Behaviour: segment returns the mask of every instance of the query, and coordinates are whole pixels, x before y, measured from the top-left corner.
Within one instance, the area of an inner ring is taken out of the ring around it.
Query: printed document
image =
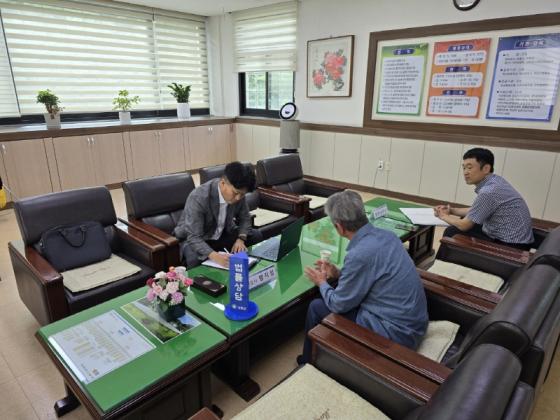
[[[449,224],[438,218],[434,214],[433,208],[400,208],[401,212],[407,216],[413,224],[420,225],[450,226]]]

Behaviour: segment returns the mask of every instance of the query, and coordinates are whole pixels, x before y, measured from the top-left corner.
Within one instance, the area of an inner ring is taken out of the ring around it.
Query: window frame
[[[247,108],[246,87],[246,72],[242,72],[238,73],[239,99],[240,116],[253,116],[280,119],[279,114],[279,110],[273,110],[269,109],[269,73],[272,71],[265,71],[265,97],[266,109]],[[292,72],[293,76],[292,83],[292,102],[294,101],[295,87],[295,72]]]

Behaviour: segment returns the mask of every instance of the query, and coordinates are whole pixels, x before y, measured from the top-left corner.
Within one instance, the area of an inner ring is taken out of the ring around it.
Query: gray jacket
[[[186,240],[187,244],[197,253],[200,259],[205,259],[214,250],[205,242],[212,237],[217,227],[219,211],[219,198],[218,191],[220,179],[213,179],[198,187],[190,193],[186,201],[185,206],[179,221],[173,232],[174,236],[181,240]],[[230,233],[236,229],[235,219],[239,225],[239,234],[243,234],[247,235],[251,224],[251,217],[244,197],[240,201],[232,205],[228,204],[224,229],[225,232]]]

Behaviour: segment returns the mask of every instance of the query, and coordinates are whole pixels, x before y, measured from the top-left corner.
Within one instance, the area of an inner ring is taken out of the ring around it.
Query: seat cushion
[[[325,204],[328,199],[328,197],[317,196],[308,194],[305,194],[305,196],[311,198],[311,203],[310,201],[309,208],[312,209],[316,209],[320,207],[325,205]]]
[[[117,253],[118,256],[140,268],[139,272],[123,279],[88,290],[80,292],[74,293],[65,287],[65,293],[69,308],[69,312],[72,314],[119,296],[123,294],[145,285],[146,280],[155,274],[155,270],[121,253]]]
[[[133,275],[141,271],[141,268],[131,263],[116,255],[112,254],[110,258],[96,263],[63,272],[63,280],[64,286],[74,293],[92,289],[96,287],[111,283]]]
[[[290,215],[283,213],[260,208],[251,211],[250,214],[255,216],[254,219],[254,227],[261,227],[269,224],[283,219]]]
[[[355,393],[344,387],[314,367],[308,364],[295,373],[263,396],[253,404],[233,418],[237,420],[264,419],[355,419],[388,420],[389,418],[368,402]]]
[[[503,279],[497,276],[463,266],[439,260],[435,260],[434,264],[427,270],[431,272],[446,277],[474,286],[493,292],[498,292],[504,283]]]
[[[430,321],[425,335],[417,351],[424,356],[432,360],[439,362],[442,360],[447,351],[454,341],[460,326],[449,321]]]

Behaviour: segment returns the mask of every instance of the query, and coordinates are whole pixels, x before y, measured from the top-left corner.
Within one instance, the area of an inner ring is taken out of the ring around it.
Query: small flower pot
[[[47,129],[60,129],[61,125],[60,114],[58,113],[53,116],[52,115],[48,113],[44,113],[45,122],[46,122]]]
[[[185,120],[191,117],[190,107],[189,103],[177,103],[177,116],[179,120]]]
[[[119,115],[120,124],[131,124],[131,115],[130,111],[121,111],[120,110]]]
[[[161,306],[157,304],[158,312],[163,319],[168,322],[173,321],[185,314],[185,308],[183,304],[179,304],[173,305],[168,306],[166,310],[163,310]]]

